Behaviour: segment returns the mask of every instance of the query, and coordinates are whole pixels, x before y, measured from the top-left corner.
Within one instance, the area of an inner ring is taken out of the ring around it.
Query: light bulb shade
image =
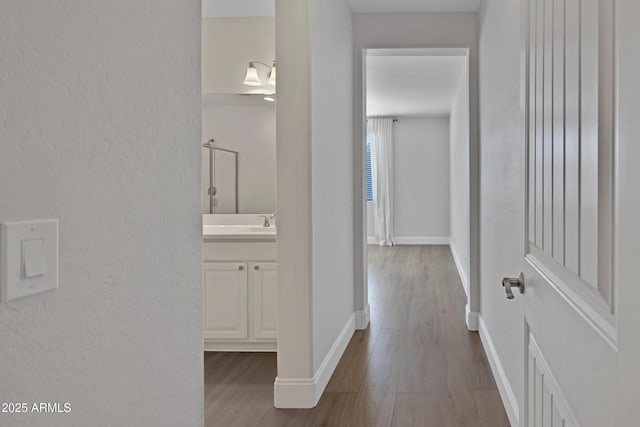
[[[248,86],[260,86],[263,84],[262,83],[258,74],[258,72],[253,63],[250,63],[247,69],[245,77],[243,83]]]
[[[276,69],[275,62],[269,74],[269,78],[268,83],[271,85],[275,86],[276,84]]]

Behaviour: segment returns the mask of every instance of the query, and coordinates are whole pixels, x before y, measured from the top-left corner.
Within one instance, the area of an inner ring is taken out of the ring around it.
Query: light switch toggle
[[[58,219],[43,219],[39,220],[4,222],[0,223],[0,303],[5,303],[18,299],[53,290],[58,288]]]
[[[44,248],[44,239],[29,239],[27,240],[22,240],[22,275],[24,279],[30,279],[43,276],[46,274],[46,262]]]

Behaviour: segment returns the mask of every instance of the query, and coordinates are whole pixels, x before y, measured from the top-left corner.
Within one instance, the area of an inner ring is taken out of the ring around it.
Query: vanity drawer
[[[241,260],[264,261],[276,261],[276,242],[209,242],[205,241],[203,245],[203,260],[206,262],[231,262]]]

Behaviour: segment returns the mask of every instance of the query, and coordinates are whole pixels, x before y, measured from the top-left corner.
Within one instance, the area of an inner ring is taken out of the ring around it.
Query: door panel
[[[611,141],[599,139],[599,18],[598,0],[530,0],[531,10],[535,15],[530,17],[529,60],[535,61],[535,66],[529,65],[529,130],[530,158],[528,178],[529,186],[529,215],[534,217],[533,227],[529,227],[529,243],[558,262],[592,287],[598,289],[598,230],[604,225],[599,222],[599,180],[607,180],[607,176],[599,176],[599,143],[610,145]]]
[[[277,339],[277,270],[276,263],[255,263],[250,266],[252,275],[251,282],[253,295],[254,313],[254,337],[257,339]]]
[[[534,336],[536,344],[547,363],[547,369],[556,379],[558,388],[566,399],[568,409],[575,414],[580,426],[612,426],[615,413],[615,389],[616,351],[611,345],[580,312],[574,308],[573,303],[558,292],[556,286],[557,278],[551,278],[528,262],[536,262],[531,255],[523,272],[526,278],[526,290],[523,296],[525,320],[530,336]]]
[[[555,35],[553,25],[553,0],[541,0],[543,10],[542,37],[543,42],[542,51],[542,91],[543,104],[538,107],[542,125],[541,133],[542,145],[542,155],[541,166],[543,173],[542,180],[543,186],[542,190],[543,194],[542,205],[540,209],[543,213],[542,223],[543,231],[543,240],[540,248],[549,256],[553,256],[554,227],[553,190],[554,180],[558,178],[553,173],[553,162],[554,158],[553,147],[553,129],[554,125],[553,118],[553,70],[554,66],[553,59],[553,39]]]
[[[529,383],[530,407],[534,409],[530,411],[528,422],[530,426],[553,427],[577,427],[578,425],[566,402],[564,397],[543,356],[538,347],[534,337],[530,336],[530,340],[528,356],[529,364]]]
[[[246,263],[230,263],[204,262],[205,339],[248,339],[248,280]]]
[[[580,156],[579,139],[579,126],[580,122],[579,111],[580,100],[579,75],[580,46],[579,37],[580,28],[579,19],[579,0],[565,0],[565,26],[564,30],[565,42],[565,80],[564,127],[561,129],[565,137],[565,149],[564,153],[565,173],[564,177],[565,197],[564,206],[565,212],[565,267],[574,274],[579,274],[579,181],[580,172],[579,161]]]
[[[555,260],[565,266],[565,180],[558,177],[564,177],[565,169],[565,131],[565,111],[564,107],[565,97],[564,77],[565,39],[564,31],[565,25],[565,6],[564,1],[554,1],[553,7],[552,70],[552,107],[553,133],[552,138],[553,144],[553,169],[552,190],[553,216],[552,220],[553,226],[553,243],[552,254]]]
[[[602,166],[601,152],[607,152],[612,141],[605,130],[610,124],[601,99],[614,96],[601,79],[601,70],[607,69],[610,57],[599,41],[613,30],[613,24],[602,11],[611,0],[523,0],[524,23],[528,24],[523,45],[525,102],[525,130],[527,161],[525,200],[527,204],[528,225],[524,231],[526,245],[522,268],[526,278],[526,290],[523,296],[523,310],[529,338],[528,355],[524,360],[527,384],[523,418],[529,426],[571,425],[590,426],[615,425],[616,330],[610,295],[613,284],[606,273],[611,258],[610,245],[599,245],[602,236],[609,237],[612,231],[610,216],[611,170]]]
[[[598,284],[598,173],[598,124],[599,50],[598,40],[599,36],[599,0],[581,0],[580,4],[581,50],[581,67],[579,76],[581,84],[580,137],[580,233],[580,276],[588,283],[597,288]]]
[[[535,2],[529,2],[528,6],[529,8],[528,13],[525,13],[527,20],[527,39],[525,42],[526,58],[524,66],[527,67],[525,74],[526,94],[525,96],[526,100],[526,121],[527,125],[525,130],[528,143],[527,159],[528,159],[527,165],[529,185],[535,188],[536,182],[536,128],[535,124],[537,111],[535,107],[537,88],[537,82],[535,77],[537,73],[537,49],[529,39],[534,40],[536,36],[537,28],[537,10]],[[527,197],[528,215],[528,230],[527,235],[535,239],[537,225],[536,198],[536,190],[528,191]],[[528,7],[524,2],[522,7]]]
[[[535,120],[532,124],[535,130],[533,143],[535,147],[534,168],[530,177],[533,184],[530,190],[535,196],[533,208],[535,216],[535,234],[531,237],[533,244],[540,248],[544,248],[544,196],[543,192],[544,184],[544,172],[543,167],[544,163],[543,140],[543,118],[544,88],[543,84],[544,68],[544,0],[533,0],[535,17],[532,23],[535,29],[532,34],[533,38],[532,51],[535,51],[535,66],[534,73],[531,77],[535,82],[535,88],[532,100],[533,104],[529,107],[535,111]]]

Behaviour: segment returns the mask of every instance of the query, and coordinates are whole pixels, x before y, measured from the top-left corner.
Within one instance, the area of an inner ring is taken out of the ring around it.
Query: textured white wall
[[[276,121],[277,183],[278,194],[277,201],[278,223],[277,255],[278,261],[278,379],[313,378],[312,356],[311,290],[311,239],[312,233],[311,210],[311,178],[310,105],[311,91],[309,57],[309,0],[276,0],[276,38],[278,69],[278,95]],[[300,37],[290,37],[297,33]],[[276,404],[278,398],[276,389]]]
[[[352,170],[352,87],[351,12],[345,0],[276,0],[276,41],[278,56],[278,97],[276,121],[277,125],[278,255],[278,301],[279,305],[278,374],[275,387],[277,405],[312,404],[313,397],[300,397],[299,388],[308,391],[320,364],[354,310],[353,293]],[[310,394],[317,395],[313,387]]]
[[[312,155],[313,281],[313,358],[314,372],[318,369],[346,322],[354,311],[353,266],[353,161],[352,138],[353,133],[352,38],[352,15],[346,0],[313,0],[310,9],[310,40],[312,79],[311,83]]]
[[[206,17],[244,17],[271,16],[275,16],[275,0],[244,0],[240,2],[236,0],[202,0],[203,16]]]
[[[394,204],[394,229],[396,237],[415,238],[449,237],[450,210],[449,165],[449,118],[417,118],[401,117],[394,125],[394,173],[393,182]],[[374,236],[373,213],[370,207],[367,213],[368,230],[369,236]]]
[[[264,106],[234,105],[203,105],[202,118],[202,128],[203,142],[213,138],[216,146],[238,151],[238,195],[239,213],[254,213],[275,212],[276,198],[276,180],[275,109],[273,104],[265,101]],[[209,184],[209,151],[202,148],[202,186],[203,212],[209,213],[209,198],[206,191]]]
[[[450,117],[450,184],[451,196],[450,203],[451,221],[450,226],[451,248],[460,263],[466,277],[462,281],[468,296],[469,292],[469,262],[470,256],[469,249],[470,213],[469,168],[469,88],[468,69],[467,64],[461,74],[453,104]]]
[[[396,237],[449,237],[449,118],[401,118],[394,126],[394,193],[394,224]]]
[[[0,424],[8,426],[66,426],[113,425],[162,426],[203,426],[203,391],[200,180],[200,1],[166,0],[67,0],[51,2],[4,1],[0,7],[0,140],[0,221],[58,217],[60,221],[60,289],[37,297],[0,305],[0,400],[6,402],[71,402],[72,412],[66,415],[0,415]]]
[[[524,333],[520,305],[507,303],[500,282],[501,278],[514,273],[504,270],[506,266],[519,266],[522,261],[524,210],[522,180],[505,180],[505,177],[518,176],[524,168],[524,151],[521,145],[513,142],[521,140],[520,89],[520,4],[511,0],[490,0],[486,4],[481,16],[479,47],[480,55],[479,79],[481,96],[480,100],[481,188],[481,291],[481,313],[508,379],[521,407],[523,403],[522,391],[524,382],[522,370]]]
[[[475,11],[480,7],[481,0],[386,0],[350,0],[349,2],[352,6],[354,11],[358,13],[387,13],[391,12],[404,13],[429,12],[455,12]]]

